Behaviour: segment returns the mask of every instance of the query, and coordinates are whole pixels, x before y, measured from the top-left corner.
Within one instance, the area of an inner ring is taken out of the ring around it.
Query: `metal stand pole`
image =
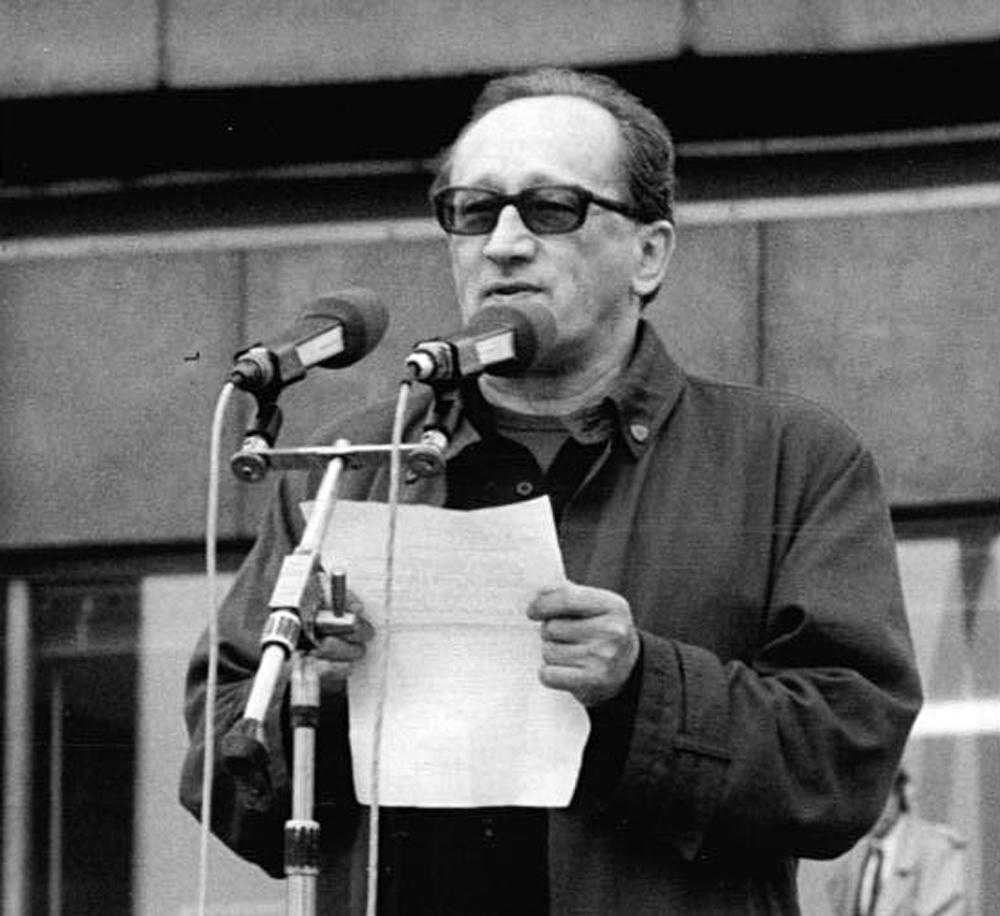
[[[320,572],[320,548],[334,507],[336,492],[344,462],[342,458],[335,458],[328,463],[314,502],[313,509],[299,544],[292,553],[285,557],[269,603],[272,613],[262,635],[263,650],[260,664],[245,710],[245,718],[262,724],[283,663],[297,647],[304,614],[317,611],[323,604],[324,597],[318,576]],[[337,445],[347,446],[343,440]]]
[[[299,651],[294,656],[291,683],[291,717],[293,728],[293,788],[291,817],[285,824],[285,870],[287,885],[287,913],[291,916],[313,916],[317,911],[317,896],[316,889],[320,866],[320,825],[314,817],[316,731],[319,713],[319,685],[315,659],[311,653]]]

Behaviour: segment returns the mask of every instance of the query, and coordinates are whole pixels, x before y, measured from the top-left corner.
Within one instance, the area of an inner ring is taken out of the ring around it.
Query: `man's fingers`
[[[331,683],[335,684],[346,680],[349,676],[352,662],[336,662],[321,658],[316,661],[316,669],[321,682]]]
[[[357,611],[353,611],[356,615],[356,621],[354,629],[350,633],[350,641],[357,643],[367,643],[374,637],[374,628],[368,620]]]
[[[570,692],[587,706],[616,695],[630,674],[637,658],[639,641],[628,601],[619,594],[608,590],[568,582],[554,588],[541,590],[529,607],[528,617],[540,622],[542,664],[538,675],[545,686]]]
[[[318,643],[315,653],[318,658],[329,661],[338,662],[353,662],[362,658],[365,653],[365,646],[364,641],[338,635],[325,637]]]
[[[371,640],[374,635],[374,628],[363,616],[357,616],[349,627],[337,625],[337,618],[327,618],[320,633],[321,637],[319,642],[321,646],[326,639],[334,638],[353,644],[363,645]]]
[[[542,684],[551,689],[566,691],[572,694],[584,705],[589,705],[595,690],[592,677],[584,668],[566,666],[550,665],[543,665],[539,672],[539,678]]]
[[[552,642],[542,641],[542,660],[547,665],[582,667],[592,656],[591,647],[586,644],[573,642]]]
[[[585,618],[620,611],[624,601],[620,596],[604,589],[568,582],[559,586],[539,591],[528,609],[528,618],[536,620],[546,620],[556,617],[570,617]]]
[[[583,637],[579,621],[562,618],[551,618],[543,621],[541,627],[542,641],[553,642],[580,642]]]

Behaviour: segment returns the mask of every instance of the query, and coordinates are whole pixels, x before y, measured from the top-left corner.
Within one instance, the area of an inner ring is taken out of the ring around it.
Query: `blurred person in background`
[[[966,840],[948,825],[923,820],[912,810],[907,772],[900,767],[882,812],[869,834],[836,864],[836,870],[827,885],[835,916],[968,916],[971,912],[966,885]]]

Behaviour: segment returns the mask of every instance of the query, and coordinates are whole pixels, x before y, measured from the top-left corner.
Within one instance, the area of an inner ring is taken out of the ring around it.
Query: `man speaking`
[[[541,684],[570,695],[587,710],[591,726],[575,791],[568,808],[387,808],[381,813],[378,894],[380,914],[618,916],[796,913],[796,858],[836,856],[851,846],[878,817],[921,697],[897,576],[893,535],[872,455],[841,420],[800,397],[697,379],[679,368],[642,314],[666,279],[673,243],[673,150],[668,132],[653,113],[605,77],[547,68],[488,83],[431,188],[434,210],[448,241],[455,286],[465,322],[493,305],[546,310],[555,330],[529,367],[513,374],[478,373],[459,384],[457,424],[441,476],[404,485],[403,500],[461,509],[500,505],[546,493],[552,501],[566,583],[537,592],[522,610],[538,627]],[[350,772],[345,681],[372,631],[362,626],[353,635],[324,639],[316,811],[322,826],[321,913],[364,912],[367,811],[356,802]],[[241,714],[259,656],[257,641],[278,566],[303,532],[297,505],[311,498],[317,479],[281,478],[270,512],[222,610],[218,725],[222,734]],[[266,813],[247,810],[233,780],[219,768],[213,829],[235,850],[279,876],[283,821],[288,815],[287,696],[276,697],[268,723],[276,804]],[[199,811],[207,651],[203,640],[188,671],[187,718],[192,741],[182,779],[182,800]],[[323,430],[318,441],[388,442],[392,404]],[[386,474],[363,468],[345,479],[346,498],[386,501]],[[417,397],[406,420],[407,441],[419,438],[428,400]]]

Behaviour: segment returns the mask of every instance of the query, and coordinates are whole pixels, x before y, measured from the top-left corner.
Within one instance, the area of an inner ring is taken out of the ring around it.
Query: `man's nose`
[[[483,250],[485,256],[494,260],[505,260],[530,257],[534,252],[537,241],[536,237],[523,222],[519,213],[513,204],[507,204],[499,213],[496,225],[490,233]]]

